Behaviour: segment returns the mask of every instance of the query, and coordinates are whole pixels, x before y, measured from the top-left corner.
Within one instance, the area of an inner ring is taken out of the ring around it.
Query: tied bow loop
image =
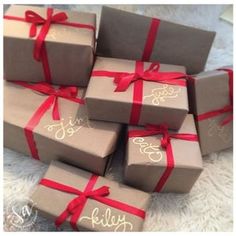
[[[146,124],[146,129],[152,131],[156,132],[156,134],[162,134],[162,137],[160,141],[161,141],[161,147],[164,149],[168,148],[167,147],[170,143],[170,136],[168,132],[168,125],[166,124],[158,125],[154,125],[148,124],[147,126]]]
[[[114,81],[114,82],[117,86],[116,87],[115,92],[123,92],[127,90],[131,83],[132,83],[138,80],[141,80],[153,82],[165,83],[169,84],[185,86],[186,85],[186,81],[182,81],[178,79],[185,79],[187,75],[181,72],[161,72],[159,71],[160,67],[160,63],[151,63],[151,64],[148,69],[144,70],[143,72],[125,73],[119,73],[115,76]]]
[[[41,16],[35,12],[31,10],[27,10],[25,13],[25,21],[31,23],[29,34],[29,38],[30,36],[32,38],[36,36],[37,32],[37,27],[38,25],[42,25],[41,29],[37,37],[34,50],[34,56],[35,60],[40,61],[42,56],[41,56],[44,43],[47,34],[52,23],[57,23],[61,22],[66,21],[68,17],[67,16],[64,12],[60,12],[53,15],[53,9],[48,7],[47,11],[47,15],[46,19]]]
[[[45,95],[49,96],[49,101],[53,107],[52,116],[53,120],[60,120],[59,108],[58,101],[58,97],[63,98],[80,104],[84,104],[85,103],[83,99],[79,98],[77,98],[78,88],[74,87],[75,86],[65,87],[62,86],[58,88],[55,88],[48,83],[44,82],[39,83],[35,84],[30,84],[26,82],[20,81],[18,81],[14,82],[14,83]]]
[[[99,197],[104,197],[110,194],[108,186],[103,186],[99,188],[98,189],[86,192],[81,192],[78,197],[74,198],[67,206],[66,211],[67,211],[69,215],[73,215],[77,213],[79,209],[83,206],[88,198]]]

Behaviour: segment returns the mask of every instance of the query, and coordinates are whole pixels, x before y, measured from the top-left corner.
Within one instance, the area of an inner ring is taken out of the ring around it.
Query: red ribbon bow
[[[160,83],[175,85],[182,86],[186,86],[186,82],[184,79],[188,76],[184,73],[178,72],[159,72],[160,67],[160,63],[151,63],[148,69],[144,71],[144,62],[136,61],[135,69],[134,73],[121,72],[105,71],[93,71],[92,76],[102,77],[106,76],[107,77],[114,77],[114,82],[117,86],[114,92],[123,92],[127,90],[131,83],[134,83],[133,92],[133,101],[131,111],[130,119],[129,124],[137,125],[139,121],[141,111],[143,95],[143,81],[155,82]]]
[[[52,78],[50,69],[49,64],[45,43],[45,39],[48,32],[50,28],[51,24],[58,24],[72,27],[77,28],[82,28],[90,30],[95,31],[95,27],[92,25],[83,24],[75,22],[68,22],[66,13],[62,12],[57,13],[53,16],[53,9],[51,8],[47,8],[47,16],[45,20],[42,16],[31,10],[27,10],[25,13],[25,17],[21,17],[6,15],[5,14],[4,19],[9,20],[14,20],[24,22],[31,23],[30,29],[29,32],[29,37],[31,37],[32,38],[36,36],[37,32],[37,26],[42,25],[42,26],[38,35],[35,41],[34,49],[33,54],[34,59],[38,61],[41,61],[43,68],[44,75],[46,82],[51,83]]]
[[[31,23],[31,25],[29,33],[29,37],[35,37],[37,32],[37,27],[38,25],[42,25],[42,26],[38,35],[35,42],[34,52],[34,56],[35,60],[40,61],[42,60],[42,55],[43,45],[51,24],[66,21],[68,17],[67,16],[64,12],[56,13],[58,14],[53,15],[53,9],[51,8],[47,8],[47,18],[45,19],[34,11],[28,10],[25,13],[25,21]]]
[[[33,133],[34,128],[38,125],[40,121],[43,116],[50,108],[53,104],[52,116],[53,120],[59,120],[60,118],[58,102],[58,98],[60,97],[80,104],[84,104],[85,103],[83,99],[75,97],[77,96],[78,89],[75,87],[61,87],[57,89],[53,87],[49,84],[44,82],[35,84],[30,84],[26,82],[20,81],[16,81],[18,82],[12,82],[14,83],[21,86],[32,90],[48,96],[45,100],[38,108],[25,126],[24,131],[27,141],[28,145],[31,155],[34,159],[40,160],[38,152],[36,145],[36,141],[35,143]]]
[[[137,137],[143,137],[157,135],[162,135],[161,142],[161,146],[166,152],[167,161],[167,165],[165,170],[159,181],[158,181],[154,191],[159,192],[162,190],[174,167],[174,156],[172,151],[171,140],[172,138],[177,139],[189,141],[198,141],[198,137],[196,134],[180,133],[169,133],[167,124],[157,125],[147,124],[149,125],[146,125],[144,130],[130,130],[128,134],[129,139],[130,138]]]
[[[122,92],[127,90],[131,83],[135,82],[136,81],[141,80],[153,82],[165,83],[168,84],[185,86],[186,85],[185,81],[181,81],[178,79],[183,79],[184,75],[185,77],[186,75],[180,72],[159,72],[160,64],[158,63],[152,63],[147,70],[142,71],[138,72],[130,73],[119,74],[115,77],[114,81],[117,85],[116,89],[114,90],[117,92]]]
[[[30,84],[26,82],[18,81],[14,83],[19,85],[49,96],[46,101],[47,101],[47,106],[49,109],[51,105],[53,105],[52,116],[53,120],[60,120],[59,108],[58,103],[58,98],[60,97],[80,104],[84,104],[85,103],[83,99],[75,97],[77,96],[78,89],[77,88],[72,86],[70,87],[64,87],[62,86],[58,88],[59,89],[53,87],[49,84],[45,82],[43,82],[35,84]]]
[[[87,185],[84,190],[85,191],[80,191],[80,190],[54,181],[49,179],[42,179],[39,184],[43,185],[50,188],[71,194],[78,195],[69,202],[65,210],[56,218],[55,223],[56,227],[61,226],[70,216],[70,222],[71,226],[74,230],[78,230],[77,226],[76,224],[88,199],[92,199],[107,205],[126,212],[134,215],[139,217],[143,219],[145,218],[145,212],[142,210],[124,203],[107,197],[109,194],[109,187],[103,186],[97,189],[93,190],[99,176],[95,175],[92,175],[89,180]]]
[[[229,94],[229,98],[230,104],[220,109],[215,110],[201,114],[196,117],[197,120],[200,121],[210,118],[227,113],[230,113],[227,117],[220,122],[221,127],[222,126],[226,125],[232,121],[233,121],[233,70],[231,69],[221,68],[223,69],[217,69],[220,71],[226,71],[228,74],[229,82],[228,80]]]

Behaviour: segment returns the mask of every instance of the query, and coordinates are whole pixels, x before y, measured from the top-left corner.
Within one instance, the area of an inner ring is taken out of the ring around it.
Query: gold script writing
[[[145,142],[145,139],[140,137],[138,137],[133,139],[133,143],[139,146],[140,153],[143,154],[147,155],[150,160],[154,162],[159,162],[162,158],[162,152],[159,145],[154,145],[151,143]]]
[[[49,132],[51,132],[55,131],[55,138],[58,140],[63,140],[66,136],[70,137],[74,135],[76,133],[83,127],[90,127],[88,122],[88,118],[87,117],[83,118],[77,118],[74,120],[72,120],[72,117],[69,117],[69,119],[66,123],[63,117],[60,121],[60,122],[44,126]]]
[[[224,143],[228,143],[232,141],[232,137],[231,132],[226,124],[226,126],[220,126],[216,120],[212,119],[208,119],[209,122],[208,127],[208,136],[211,137],[215,136],[216,135],[221,138],[221,139]]]
[[[109,208],[107,208],[104,214],[100,214],[99,209],[95,207],[91,214],[91,216],[85,216],[81,217],[79,221],[81,221],[85,220],[90,221],[93,228],[97,225],[108,228],[114,228],[115,233],[117,231],[123,232],[128,231],[132,231],[133,227],[132,223],[127,221],[126,220],[126,216],[124,215],[112,215],[111,209]]]
[[[177,97],[181,90],[180,88],[176,89],[173,88],[173,87],[166,85],[161,86],[163,87],[153,89],[151,94],[149,95],[144,96],[144,100],[148,98],[152,98],[152,104],[154,105],[158,105],[162,102],[164,102],[168,99],[175,98]]]

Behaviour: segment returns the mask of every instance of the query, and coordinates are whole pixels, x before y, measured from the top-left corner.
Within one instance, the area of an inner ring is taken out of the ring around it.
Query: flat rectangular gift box
[[[126,155],[124,177],[126,183],[144,191],[151,192],[169,192],[184,193],[189,192],[203,170],[201,154],[199,144],[197,140],[197,135],[193,115],[189,114],[184,121],[182,126],[178,131],[164,130],[164,127],[146,127],[128,126],[128,140],[126,150]]]
[[[156,63],[157,72],[150,68],[153,64],[120,59],[97,57],[95,63],[89,85],[86,94],[86,101],[88,108],[88,115],[90,119],[109,121],[132,124],[144,125],[147,123],[161,123],[166,122],[172,129],[178,129],[181,125],[188,112],[188,106],[187,89],[185,83],[185,67],[180,66],[160,64]],[[121,86],[126,86],[129,79],[135,76],[138,80],[130,83],[123,91]],[[166,81],[159,82],[147,81],[151,76],[152,79],[159,78],[166,78]],[[167,80],[173,77],[177,77],[179,78],[173,81]],[[114,82],[120,79],[125,81]],[[136,77],[134,73],[139,73]],[[139,78],[143,77],[143,81]],[[146,71],[143,76],[143,71]]]
[[[217,70],[203,72],[193,76],[188,80],[188,87],[190,108],[192,113],[194,114],[199,136],[201,149],[203,155],[205,155],[225,149],[233,146],[233,74],[233,70],[232,66],[227,66],[229,67],[224,67]]]
[[[178,24],[159,19],[136,14],[104,6],[102,9],[100,25],[97,44],[97,48],[96,52],[98,56],[119,58],[135,60],[150,61],[159,61],[164,64],[185,65],[188,74],[200,73],[204,68],[211,47],[216,33]]]
[[[96,24],[96,14],[39,7],[19,5],[11,5],[5,14],[3,24],[4,48],[4,79],[13,81],[18,80],[32,82],[40,82],[44,81],[59,85],[66,85],[87,86],[94,59],[94,51]]]
[[[42,216],[52,219],[57,227],[70,225],[74,230],[87,231],[142,231],[142,228],[150,198],[149,194],[96,175],[90,173],[54,160],[50,165],[46,173],[37,186],[31,197],[31,201]]]
[[[31,156],[35,159],[48,163],[52,160],[60,160],[85,169],[101,175],[104,174],[107,164],[115,149],[121,127],[120,124],[100,122],[98,121],[89,121],[87,115],[87,110],[86,105],[78,103],[78,97],[84,97],[85,89],[79,88],[78,90],[74,87],[69,87],[61,89],[57,89],[47,84],[30,84],[24,82],[20,84],[5,81],[4,86],[4,146],[14,150]],[[60,120],[55,120],[59,112]]]

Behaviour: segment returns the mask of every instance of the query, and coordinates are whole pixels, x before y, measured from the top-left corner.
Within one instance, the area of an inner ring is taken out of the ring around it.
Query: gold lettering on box
[[[232,142],[232,137],[231,133],[232,131],[228,125],[222,126],[220,126],[218,121],[214,119],[208,119],[208,131],[207,133],[209,137],[211,137],[218,136],[224,143],[228,143]]]
[[[44,126],[47,130],[47,131],[51,132],[55,131],[55,139],[59,140],[63,140],[66,137],[70,137],[74,135],[76,133],[82,128],[84,127],[88,127],[91,128],[91,125],[90,127],[89,122],[88,117],[81,118],[77,118],[74,120],[72,120],[72,116],[71,118],[70,116],[68,121],[65,121],[65,119],[61,118],[60,122],[59,122]]]
[[[161,146],[156,144],[154,145],[151,143],[145,142],[145,139],[141,137],[137,137],[132,140],[134,144],[139,146],[139,150],[142,155],[146,155],[151,161],[156,162],[160,162],[163,157],[162,151],[161,150]]]
[[[80,222],[84,220],[91,222],[91,225],[93,229],[97,225],[101,226],[105,228],[110,228],[114,230],[115,232],[119,231],[120,232],[132,231],[133,227],[133,225],[131,222],[127,221],[126,220],[126,216],[124,215],[120,215],[118,214],[112,215],[112,212],[110,208],[107,208],[103,215],[99,212],[99,208],[94,208],[94,209],[91,214],[91,216],[84,216],[79,219]]]
[[[179,92],[180,94],[181,89],[179,88],[175,89],[175,88],[166,84],[165,83],[162,87],[156,88],[152,90],[150,95],[147,95],[143,97],[144,101],[146,99],[151,99],[153,105],[161,105],[159,104],[166,101],[166,100],[178,97]]]

